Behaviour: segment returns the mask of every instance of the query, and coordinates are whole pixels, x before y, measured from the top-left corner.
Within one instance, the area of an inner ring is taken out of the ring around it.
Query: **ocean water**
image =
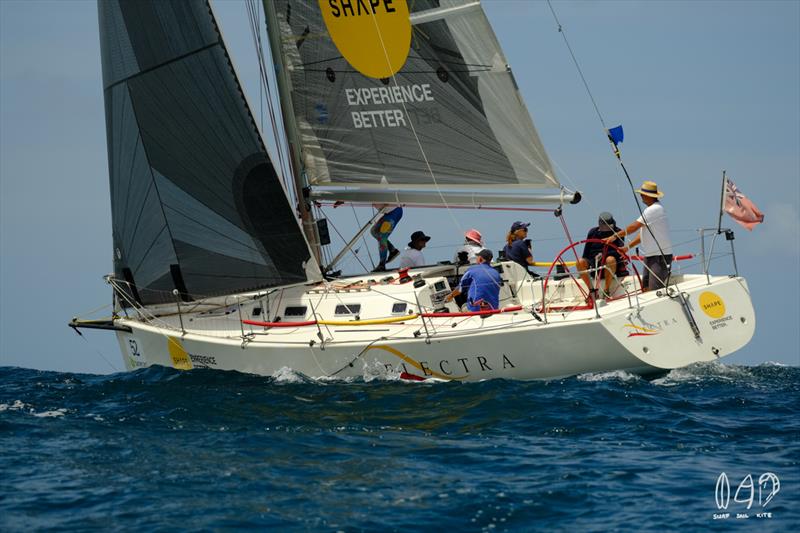
[[[707,364],[677,370],[650,381],[622,372],[537,382],[489,381],[477,383],[407,382],[391,378],[314,382],[287,370],[271,378],[207,370],[184,372],[161,368],[101,376],[0,368],[0,530],[223,530],[239,528],[328,531],[452,530],[465,531],[555,531],[738,530],[800,531],[800,368],[768,364],[754,367]]]

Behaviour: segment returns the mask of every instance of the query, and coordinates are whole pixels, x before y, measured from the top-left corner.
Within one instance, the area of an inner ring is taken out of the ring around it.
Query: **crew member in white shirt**
[[[609,242],[639,230],[639,235],[628,244],[628,249],[632,249],[641,243],[640,251],[645,261],[645,270],[642,281],[643,291],[663,288],[668,280],[673,258],[672,245],[669,233],[669,225],[666,212],[659,200],[664,194],[653,181],[644,181],[641,188],[637,190],[646,206],[640,217],[624,229],[605,239]]]
[[[465,232],[465,242],[455,253],[453,262],[456,264],[460,264],[464,263],[475,264],[477,263],[477,254],[484,248],[481,233],[475,229],[471,229]],[[460,255],[466,254],[466,260],[462,262]]]
[[[399,268],[414,268],[426,265],[422,250],[431,238],[432,237],[427,236],[421,231],[415,231],[411,236],[408,246],[400,257]]]

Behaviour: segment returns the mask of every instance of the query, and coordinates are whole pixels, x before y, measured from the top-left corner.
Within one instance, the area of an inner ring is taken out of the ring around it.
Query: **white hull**
[[[269,318],[282,314],[287,303],[310,303],[316,318],[333,320],[334,306],[358,301],[364,310],[358,318],[367,325],[340,319],[341,325],[310,325],[285,328],[242,326],[240,319],[256,319],[266,313],[264,297],[240,295],[241,306],[218,307],[217,311],[182,315],[184,331],[175,315],[146,321],[130,318],[116,320],[114,325],[132,330],[116,332],[128,370],[156,364],[183,369],[206,367],[271,376],[287,368],[313,378],[348,378],[385,373],[470,381],[495,378],[520,379],[552,378],[590,372],[621,370],[644,374],[720,358],[742,348],[754,334],[755,318],[745,279],[736,277],[678,276],[674,287],[683,293],[700,334],[696,338],[680,299],[653,292],[627,297],[624,290],[632,288],[633,279],[615,291],[623,296],[592,309],[549,311],[541,323],[530,312],[541,298],[541,286],[506,263],[506,284],[501,294],[501,305],[523,305],[523,310],[486,316],[415,318],[400,322],[373,324],[386,315],[386,303],[405,301],[428,309],[441,266],[421,271],[428,285],[418,290],[411,285],[359,285],[366,277],[337,281],[337,287],[286,289]],[[580,299],[570,279],[560,283],[551,281],[547,291],[552,303],[557,295],[564,303]]]

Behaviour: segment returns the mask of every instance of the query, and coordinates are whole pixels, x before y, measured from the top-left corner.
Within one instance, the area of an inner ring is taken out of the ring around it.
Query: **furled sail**
[[[500,47],[479,2],[464,0],[267,0],[264,8],[276,10],[272,30],[280,32],[282,61],[288,73],[293,111],[303,153],[303,162],[310,185],[359,186],[377,192],[390,187],[423,189],[496,187],[559,188],[559,184]],[[356,200],[361,192],[349,192],[348,200]]]
[[[130,297],[144,304],[173,301],[175,288],[185,300],[302,282],[319,275],[307,244],[256,126],[237,79],[208,1],[98,0],[113,226],[115,278],[129,282]]]

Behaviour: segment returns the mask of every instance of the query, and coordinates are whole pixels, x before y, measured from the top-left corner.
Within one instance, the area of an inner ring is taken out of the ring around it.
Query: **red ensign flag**
[[[736,186],[731,180],[726,179],[724,205],[724,211],[730,215],[733,219],[747,229],[751,231],[755,225],[763,222],[764,218],[763,214]]]

